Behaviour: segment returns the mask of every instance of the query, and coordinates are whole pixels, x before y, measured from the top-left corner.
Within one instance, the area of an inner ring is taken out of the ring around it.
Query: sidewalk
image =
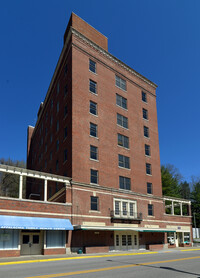
[[[169,253],[174,252],[184,252],[195,251],[199,252],[200,250],[200,246],[195,246],[197,247],[178,247],[171,249],[166,249],[155,251],[144,250],[118,251],[112,251],[108,253],[104,253],[84,254],[79,254],[75,253],[71,254],[55,255],[32,255],[28,256],[12,257],[8,257],[0,258],[0,265],[3,265],[3,263],[25,263],[30,263],[46,261],[61,260],[79,259],[83,258],[84,259],[89,258],[100,257],[104,257],[120,256],[120,255],[124,256],[127,254],[139,255],[140,254],[165,253],[165,252]]]

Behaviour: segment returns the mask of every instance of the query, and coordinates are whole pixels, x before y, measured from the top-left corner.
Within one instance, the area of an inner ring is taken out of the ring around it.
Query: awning
[[[51,218],[33,217],[28,217],[14,216],[0,215],[0,229],[19,229],[40,230],[73,230],[73,227],[68,219]]]
[[[171,230],[167,229],[156,229],[152,230],[154,229],[148,230],[144,230],[146,229],[142,230],[142,232],[176,232],[176,230],[175,230],[169,229]]]
[[[138,227],[137,228],[133,227],[124,227],[106,226],[86,226],[80,225],[73,228],[76,230],[93,230],[114,231],[129,231],[146,232],[176,232],[176,230],[170,229],[164,229],[160,228],[154,229],[149,229],[141,227],[142,228]]]

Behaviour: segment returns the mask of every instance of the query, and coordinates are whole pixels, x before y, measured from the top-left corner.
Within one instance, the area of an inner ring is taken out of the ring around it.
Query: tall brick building
[[[88,252],[117,249],[131,249],[155,246],[162,246],[174,241],[178,245],[190,242],[191,224],[190,202],[163,197],[162,193],[158,133],[156,101],[156,84],[146,78],[109,53],[107,38],[73,13],[71,17],[64,35],[64,44],[57,65],[44,101],[40,106],[36,126],[28,128],[28,142],[27,169],[41,171],[71,178],[71,182],[64,189],[56,183],[48,184],[48,199],[54,201],[71,203],[70,219],[75,229],[69,237],[72,251],[82,248]],[[27,197],[31,194],[37,194],[38,198],[44,199],[43,187],[39,184],[31,185],[27,181]]]

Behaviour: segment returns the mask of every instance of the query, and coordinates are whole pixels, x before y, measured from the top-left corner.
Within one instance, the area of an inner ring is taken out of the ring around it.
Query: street
[[[179,250],[156,252],[148,252],[128,253],[130,254],[122,253],[120,254],[110,253],[106,255],[99,255],[68,257],[45,259],[45,257],[40,256],[40,258],[33,257],[31,261],[25,257],[21,260],[10,261],[8,257],[6,261],[0,261],[0,277],[3,278],[9,277],[10,278],[42,278],[65,277],[79,277],[83,278],[106,277],[113,277],[117,278],[126,277],[175,277],[200,277],[200,249],[192,249],[190,250]]]

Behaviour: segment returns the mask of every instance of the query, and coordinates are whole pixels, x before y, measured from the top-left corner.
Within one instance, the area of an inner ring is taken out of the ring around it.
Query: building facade
[[[65,195],[59,193],[63,191],[63,186],[56,183],[48,183],[47,200],[71,204],[70,211],[70,220],[73,225],[74,229],[70,237],[70,245],[72,252],[81,249],[85,252],[92,252],[114,250],[125,250],[143,248],[160,248],[164,246],[187,245],[191,244],[191,214],[189,201],[164,197],[162,195],[156,100],[156,84],[140,74],[109,53],[107,38],[73,13],[71,17],[64,35],[64,44],[44,102],[40,105],[37,122],[35,127],[28,126],[27,168],[70,178],[70,183],[65,186]],[[43,185],[26,182],[27,199],[33,194],[43,201],[44,197]]]

